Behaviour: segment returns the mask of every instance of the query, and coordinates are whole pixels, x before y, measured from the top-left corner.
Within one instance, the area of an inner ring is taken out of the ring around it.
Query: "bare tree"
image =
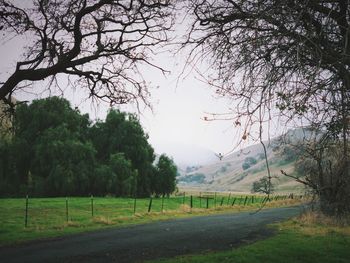
[[[113,104],[123,104],[132,101],[142,100],[147,103],[148,92],[145,81],[140,75],[139,66],[144,64],[163,70],[152,63],[150,56],[159,46],[168,41],[167,31],[173,26],[173,17],[171,1],[167,0],[68,0],[36,0],[20,2],[21,1],[0,0],[0,30],[3,31],[2,37],[8,39],[15,36],[24,35],[31,40],[23,54],[23,60],[18,62],[14,71],[8,78],[0,82],[0,99],[10,103],[9,96],[32,82],[50,78],[50,85],[55,83],[56,77],[60,74],[72,76],[76,86],[87,89],[91,97],[100,99]]]
[[[269,121],[271,111],[275,109],[292,120],[298,119],[308,126],[323,131],[332,144],[336,143],[342,150],[339,163],[345,172],[338,174],[338,179],[345,185],[346,189],[350,189],[348,138],[349,134],[350,88],[350,2],[346,1],[289,0],[285,1],[263,0],[190,0],[186,7],[193,12],[193,23],[184,45],[193,47],[190,58],[194,61],[205,58],[215,70],[207,78],[209,83],[216,87],[219,94],[233,98],[237,101],[237,106],[232,114],[238,124],[242,124],[243,116],[247,118],[244,135],[249,134],[249,127],[256,123],[261,127],[264,121]],[[335,202],[343,202],[339,195]]]

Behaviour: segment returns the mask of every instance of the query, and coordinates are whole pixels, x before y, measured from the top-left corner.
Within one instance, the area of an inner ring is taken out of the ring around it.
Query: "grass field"
[[[350,262],[350,226],[339,227],[330,220],[317,220],[312,216],[305,215],[299,218],[271,226],[276,228],[277,233],[274,237],[235,249],[229,251],[186,256],[165,260],[151,261],[154,263],[207,263],[227,263],[231,262],[238,263],[311,263],[344,263]]]
[[[150,213],[148,213],[150,202],[149,198],[136,200],[136,210],[134,214],[134,199],[130,198],[115,198],[111,197],[99,198],[93,198],[93,206],[90,197],[58,198],[32,198],[28,200],[27,226],[25,227],[26,198],[0,199],[0,245],[4,245],[29,240],[47,237],[52,237],[110,227],[132,224],[146,223],[158,220],[165,220],[174,218],[232,211],[242,211],[256,209],[260,207],[264,197],[238,196],[221,196],[217,195],[214,199],[211,195],[207,200],[205,194],[202,198],[196,197],[192,197],[192,210],[191,208],[191,196],[175,196],[168,198],[156,198],[152,199],[152,204]],[[270,202],[265,205],[269,207],[286,205],[296,203],[301,201],[294,199],[292,200],[282,199]]]

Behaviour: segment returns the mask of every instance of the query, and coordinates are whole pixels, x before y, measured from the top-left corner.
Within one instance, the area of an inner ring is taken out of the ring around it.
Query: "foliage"
[[[250,168],[250,164],[244,162],[242,165],[242,169],[245,170],[249,169]]]
[[[92,180],[92,192],[98,195],[102,195],[108,193],[113,194],[117,196],[132,196],[135,190],[134,187],[136,181],[137,173],[133,168],[130,160],[125,159],[124,154],[120,153],[112,154],[108,163],[98,165],[95,169]]]
[[[348,171],[348,163],[344,162],[342,149],[337,141],[331,142],[323,137],[323,140],[316,140],[312,142],[304,143],[303,148],[305,149],[305,153],[298,160],[295,165],[298,176],[289,175],[285,173],[286,176],[292,177],[311,188],[316,195],[320,197],[320,208],[322,212],[328,215],[333,215],[342,216],[350,214],[350,194],[349,192],[350,180],[347,175]]]
[[[152,179],[154,175],[154,170],[153,163],[155,159],[154,150],[147,140],[148,136],[144,132],[136,116],[135,115],[123,113],[112,109],[107,115],[105,122],[100,121],[93,125],[89,131],[89,137],[97,151],[97,159],[99,163],[105,163],[109,161],[111,155],[117,153],[123,153],[125,158],[131,162],[133,169],[137,170],[138,174],[137,181],[137,192],[139,196],[149,196],[153,191]]]
[[[154,181],[154,185],[155,189],[154,189],[156,196],[161,195],[168,195],[174,192],[176,187],[177,168],[172,159],[171,159],[163,153],[159,158],[158,162],[156,166],[156,171]]]
[[[109,112],[104,122],[100,121],[92,125],[87,115],[81,115],[79,111],[71,108],[69,102],[62,98],[53,97],[34,101],[29,105],[23,103],[17,107],[13,127],[15,133],[11,140],[0,140],[0,177],[1,183],[0,196],[10,195],[15,196],[27,194],[42,196],[86,195],[90,193],[97,195],[103,195],[110,194],[118,196],[148,196],[156,191],[168,194],[174,190],[171,184],[175,185],[175,177],[169,176],[166,165],[162,169],[166,172],[157,174],[157,169],[153,166],[154,158],[154,150],[147,140],[148,139],[136,117],[132,115],[113,110]],[[172,162],[168,169],[176,172],[176,168]]]
[[[274,188],[268,177],[265,176],[263,177],[257,181],[253,182],[252,188],[251,191],[253,193],[258,193],[271,194],[274,192]]]
[[[180,178],[179,181],[180,182],[190,183],[194,183],[201,184],[205,182],[205,175],[200,173],[193,173],[195,174],[190,174]]]
[[[243,164],[242,165],[243,170],[245,170],[249,169],[249,168],[257,163],[257,160],[253,157],[246,157]]]
[[[219,173],[223,173],[227,172],[228,169],[226,165],[224,166],[223,166],[219,169]]]
[[[201,168],[201,166],[187,166],[186,169],[186,173],[190,173],[195,171]]]

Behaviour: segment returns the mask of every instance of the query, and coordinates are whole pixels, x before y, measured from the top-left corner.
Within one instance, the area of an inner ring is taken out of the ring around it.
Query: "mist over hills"
[[[212,163],[216,161],[217,159],[214,152],[210,150],[200,146],[192,144],[178,143],[171,144],[169,143],[164,143],[155,145],[156,152],[159,154],[166,153],[168,156],[172,157],[174,161],[180,170],[186,169],[186,167],[192,166],[196,166],[207,165]]]
[[[255,144],[224,157],[221,161],[213,154],[216,159],[211,163],[200,165],[191,165],[186,167],[178,178],[178,186],[181,188],[197,188],[202,191],[216,191],[251,192],[252,183],[267,175],[266,162],[263,148],[261,144]],[[271,173],[274,178],[273,182],[276,192],[302,192],[305,190],[303,186],[292,179],[281,175],[281,169],[290,174],[295,173],[294,168],[294,161],[282,156],[278,149],[281,140],[285,141],[294,142],[299,141],[306,137],[310,136],[308,131],[298,129],[291,130],[282,136],[272,139],[269,144],[266,142],[267,152],[267,157]]]

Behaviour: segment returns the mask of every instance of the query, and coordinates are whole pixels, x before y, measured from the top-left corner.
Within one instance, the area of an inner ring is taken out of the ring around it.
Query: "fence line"
[[[200,196],[188,195],[184,192],[181,196],[177,196],[165,198],[164,194],[161,198],[156,198],[150,197],[148,203],[148,209],[146,208],[147,213],[156,212],[157,210],[154,202],[158,200],[158,211],[162,213],[167,210],[178,211],[183,210],[185,207],[180,206],[188,206],[191,213],[194,208],[202,209],[203,205],[202,201],[204,198],[205,209],[218,209],[217,204],[217,199],[221,197],[220,203],[220,207],[247,206],[257,204],[263,205],[268,202],[275,201],[285,200],[289,199],[292,200],[296,199],[301,200],[305,198],[304,196],[295,194],[267,196],[244,195],[238,196],[230,193],[227,198],[227,200],[224,204],[225,197],[216,192],[214,194],[210,193],[199,193]],[[114,206],[106,208],[107,205],[98,205],[98,199],[95,201],[93,194],[90,197],[90,209],[86,209],[87,212],[91,211],[91,218],[95,217],[97,212],[102,213],[99,211],[105,209],[106,213],[116,213],[119,208]],[[123,204],[123,210],[130,211],[129,216],[136,215],[138,209],[144,209],[146,199],[137,199],[135,196],[133,199],[127,198],[132,201],[131,206]],[[65,199],[65,218],[67,223],[73,220],[74,212],[74,204],[73,199],[70,203],[68,196]],[[24,226],[27,228],[30,222],[29,217],[31,208],[33,210],[31,206],[35,204],[35,200],[29,203],[29,196],[27,195],[25,199],[25,205]],[[75,207],[76,210],[81,210],[85,211],[82,207]],[[114,200],[112,199],[106,198],[106,200]],[[64,209],[64,204],[62,204],[62,209]],[[146,210],[142,210],[142,214]],[[35,209],[40,210],[40,207]],[[168,209],[164,208],[168,206]],[[121,199],[126,202],[126,200]]]

